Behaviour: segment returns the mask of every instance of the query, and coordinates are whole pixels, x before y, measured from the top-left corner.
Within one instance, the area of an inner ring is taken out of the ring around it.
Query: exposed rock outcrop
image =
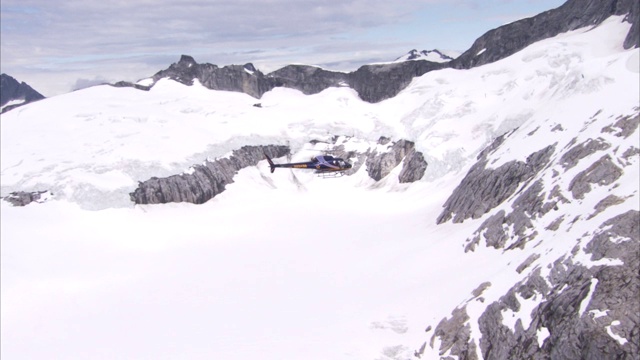
[[[233,182],[233,177],[240,169],[250,166],[255,166],[260,161],[264,159],[264,154],[274,158],[282,157],[289,153],[289,148],[285,146],[268,145],[270,146],[245,146],[238,150],[233,151],[232,155],[228,158],[219,159],[214,161],[207,161],[202,165],[194,165],[191,173],[170,176],[165,178],[152,178],[139,184],[138,188],[130,194],[131,200],[136,204],[154,204],[174,202],[186,202],[201,204],[211,199],[225,190],[225,186]]]
[[[362,100],[369,102],[374,103],[393,97],[406,87],[415,77],[420,76],[430,71],[441,69],[447,67],[446,63],[436,63],[423,60],[412,61],[399,63],[376,65],[366,65],[349,74],[349,86],[356,90]]]
[[[539,266],[497,301],[488,305],[478,320],[479,329],[482,334],[479,343],[482,359],[637,359],[640,355],[640,316],[637,311],[640,307],[640,277],[636,271],[640,266],[640,213],[634,209],[604,221],[591,237],[584,250],[594,264],[588,265],[577,263],[563,256],[555,261],[547,277],[543,276]],[[431,340],[432,348],[436,337],[441,341],[440,355],[448,351],[462,360],[476,359],[476,345],[469,335],[469,325],[464,306],[455,309],[451,318],[441,320]],[[528,314],[522,314],[511,328],[505,324],[505,317],[523,311],[522,302],[539,299],[539,304]],[[539,257],[535,255],[526,260],[528,266]]]
[[[443,64],[421,60],[408,62],[378,65],[366,65],[351,73],[345,73],[329,71],[316,67],[304,65],[288,65],[265,76],[250,63],[243,66],[237,65],[226,66],[221,68],[210,63],[198,64],[192,56],[182,55],[179,61],[168,68],[157,73],[152,78],[153,84],[163,78],[168,78],[187,85],[192,85],[196,79],[208,89],[242,92],[259,99],[266,92],[278,87],[284,87],[296,89],[306,94],[316,94],[330,87],[350,87],[356,90],[362,99],[369,102],[377,102],[395,96],[410,83],[413,78],[432,70],[444,68]],[[120,81],[113,86],[129,86],[148,91],[149,86],[143,86]]]
[[[278,80],[278,84],[290,88],[296,89],[306,94],[316,94],[330,87],[335,87],[348,86],[349,79],[347,74],[339,72],[328,71],[314,66],[298,65],[289,65],[268,74],[268,76]]]
[[[414,157],[415,151],[415,143],[405,140],[401,140],[394,143],[388,147],[389,151],[381,153],[374,152],[367,156],[367,172],[374,181],[379,181],[386,176],[408,156],[412,156],[409,160],[413,159],[414,164],[410,164],[405,159],[405,165],[411,165],[403,169],[404,175],[400,178],[401,182],[413,182],[411,180],[415,178],[420,179],[424,175],[424,171],[427,167],[423,157],[421,163],[419,159],[423,154]],[[422,168],[422,173],[419,172]]]
[[[411,183],[420,180],[424,175],[428,165],[422,153],[417,151],[413,142],[403,139],[394,142],[390,138],[382,136],[378,139],[377,146],[374,145],[364,152],[346,151],[344,144],[337,144],[339,137],[333,137],[329,143],[328,151],[333,155],[351,161],[353,166],[350,170],[345,171],[344,174],[351,175],[359,171],[362,165],[366,165],[367,172],[370,178],[379,181],[389,175],[397,166],[402,165],[398,177],[399,183]],[[315,144],[320,141],[314,140],[310,142]],[[349,137],[344,137],[343,141],[349,139]],[[384,150],[379,149],[381,144]]]
[[[215,65],[207,63],[203,64],[198,64],[193,57],[186,55],[182,55],[178,63],[173,63],[170,67],[155,74],[152,78],[154,83],[163,78],[168,78],[177,81],[186,85],[192,85],[196,79],[204,86],[210,89],[218,90],[242,92],[259,99],[266,92],[284,84],[277,79],[265,76],[250,63],[243,65],[235,65],[225,66],[221,68]]]
[[[431,339],[431,347],[433,345],[435,338],[440,338],[441,342],[439,350],[441,356],[449,351],[450,354],[461,358],[472,360],[477,360],[475,343],[470,338],[470,327],[468,323],[469,317],[464,306],[453,310],[451,318],[442,319],[435,329],[434,334]]]
[[[403,167],[398,177],[400,183],[409,183],[414,182],[419,180],[423,177],[425,172],[428,165],[422,153],[416,151],[413,148],[405,157],[403,163]]]
[[[470,170],[443,206],[445,208],[437,220],[438,225],[452,219],[454,223],[462,222],[468,218],[477,219],[503,202],[516,192],[521,183],[528,181],[548,164],[551,156],[555,150],[555,145],[550,145],[528,156],[525,162],[515,160],[504,164],[495,169],[487,169],[486,150],[479,155],[479,160]],[[503,137],[499,137],[487,150],[498,146],[494,143],[503,141]]]
[[[25,206],[33,202],[39,202],[39,203],[47,201],[52,195],[49,191],[43,191],[27,192],[23,191],[13,192],[6,196],[1,199],[10,203],[14,206]]]
[[[576,175],[569,185],[568,191],[571,191],[574,198],[579,199],[584,198],[584,194],[591,191],[591,184],[606,185],[613,183],[616,180],[622,175],[622,170],[614,164],[609,155],[605,155],[585,170]]]
[[[580,144],[574,146],[568,151],[563,154],[560,160],[561,163],[565,169],[569,169],[573,167],[582,159],[596,152],[608,149],[611,145],[606,142],[603,139],[599,138],[597,139],[590,139]]]
[[[480,348],[484,359],[556,358],[571,359],[634,359],[639,357],[640,320],[637,310],[640,306],[640,278],[636,271],[640,265],[640,240],[639,231],[640,217],[638,211],[629,211],[605,221],[595,233],[585,248],[585,252],[591,255],[591,260],[614,259],[620,261],[625,265],[599,265],[590,267],[574,263],[568,259],[561,258],[556,261],[548,280],[551,286],[540,275],[540,271],[535,271],[524,281],[516,284],[507,294],[487,308],[479,320],[481,332]],[[529,325],[518,321],[514,329],[510,329],[502,323],[502,315],[506,309],[518,312],[521,299],[526,300],[538,295],[544,299],[530,314],[531,320]],[[620,334],[620,339],[633,339],[616,341],[609,333]],[[548,333],[548,337],[541,339],[539,334],[544,328]]]
[[[636,115],[634,116],[622,116],[618,118],[616,122],[608,126],[604,127],[601,131],[604,133],[612,133],[618,137],[626,138],[630,136],[637,130],[640,125],[640,115]]]
[[[288,147],[284,146],[268,145],[270,146],[246,146],[234,151],[229,158],[224,158],[213,161],[205,161],[203,165],[194,165],[189,172],[162,178],[153,177],[139,184],[137,189],[129,195],[134,204],[156,204],[174,202],[186,202],[201,204],[211,199],[225,190],[225,186],[233,182],[233,178],[240,169],[250,166],[255,166],[259,161],[264,160],[264,153],[273,159],[288,155],[290,151]],[[348,175],[353,174],[365,163],[370,177],[378,181],[388,175],[393,169],[402,164],[402,168],[398,177],[399,182],[404,183],[413,182],[421,179],[424,174],[427,164],[421,153],[415,150],[414,143],[406,140],[401,140],[393,142],[386,138],[381,138],[389,143],[387,151],[381,152],[368,150],[362,154],[352,151],[346,151],[343,144],[336,145],[337,135],[326,145],[334,145],[326,149],[335,156],[347,159],[357,159],[357,164],[351,169],[344,172]],[[320,141],[311,141],[317,143]]]
[[[497,212],[485,220],[474,234],[473,239],[468,239],[469,243],[465,246],[465,251],[474,250],[476,245],[483,239],[486,241],[486,245],[498,249],[507,248],[507,250],[524,247],[525,243],[533,239],[537,236],[537,231],[531,231],[534,227],[533,220],[543,216],[553,209],[557,209],[557,203],[562,200],[557,198],[549,197],[550,201],[545,201],[544,185],[542,180],[538,180],[532,184],[515,199],[512,205],[512,210],[508,215],[503,209]],[[512,240],[512,242],[507,245],[508,240]]]
[[[457,324],[434,336],[443,344],[452,344],[451,339],[458,340],[456,348],[440,349],[441,357],[457,355],[460,360],[476,358],[492,359],[634,359],[640,356],[640,273],[640,214],[636,205],[627,202],[638,191],[623,189],[638,171],[637,131],[639,126],[636,107],[632,115],[619,117],[600,130],[602,137],[588,138],[580,142],[576,138],[565,144],[559,154],[553,149],[539,150],[523,164],[529,164],[531,177],[514,161],[491,170],[486,168],[508,135],[499,138],[482,152],[460,186],[471,190],[456,195],[457,188],[449,199],[439,220],[472,217],[497,203],[468,241],[464,251],[474,250],[475,246],[484,241],[486,246],[501,250],[504,256],[510,249],[524,255],[512,270],[523,277],[500,297],[495,296],[486,308],[473,308],[482,315],[461,323],[455,313],[441,324]],[[565,241],[565,252],[560,257],[548,258],[557,244]],[[470,338],[466,326],[476,327],[481,332]],[[470,300],[455,309],[472,306]],[[471,354],[477,343],[479,347],[477,354]],[[512,192],[512,183],[517,183],[516,190]],[[498,174],[501,180],[491,177]]]

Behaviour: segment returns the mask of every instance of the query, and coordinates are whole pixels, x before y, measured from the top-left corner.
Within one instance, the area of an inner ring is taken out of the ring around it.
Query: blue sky
[[[391,61],[412,49],[425,50],[434,49],[464,51],[483,33],[498,26],[560,6],[564,0],[407,0],[395,2],[384,0],[131,0],[73,0],[61,1],[39,0],[1,0],[1,33],[0,71],[27,83],[46,96],[54,96],[99,82],[136,81],[166,68],[183,54],[191,55],[200,63],[211,63],[220,66],[251,62],[265,74],[291,63],[318,65],[331,70],[352,71],[364,64]]]

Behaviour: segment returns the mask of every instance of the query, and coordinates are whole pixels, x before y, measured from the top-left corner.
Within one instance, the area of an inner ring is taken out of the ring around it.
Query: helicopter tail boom
[[[270,172],[273,173],[275,170],[276,166],[268,155],[267,156],[266,153],[264,154],[269,164],[270,168]]]

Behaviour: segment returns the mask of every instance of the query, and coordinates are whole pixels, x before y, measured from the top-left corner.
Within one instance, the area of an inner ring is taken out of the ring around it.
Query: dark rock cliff
[[[19,104],[6,106],[1,111],[5,112],[28,103],[46,98],[30,86],[24,82],[19,82],[14,78],[4,73],[0,75],[0,106],[3,106],[13,100],[25,100]]]
[[[284,146],[268,145],[270,146],[245,146],[238,150],[233,151],[232,155],[228,158],[219,159],[214,161],[207,161],[202,165],[194,165],[192,173],[175,175],[164,178],[158,178],[154,177],[139,184],[138,188],[130,194],[131,200],[136,204],[156,204],[174,202],[188,202],[196,204],[202,204],[224,191],[227,184],[233,183],[233,178],[238,171],[249,166],[255,166],[260,161],[264,159],[264,154],[274,158],[282,157],[289,153],[289,148]]]
[[[362,100],[373,103],[379,102],[385,99],[392,98],[409,85],[413,78],[424,74],[430,71],[441,69],[447,67],[446,63],[436,63],[422,60],[379,65],[366,65],[349,74],[349,85],[356,90]]]
[[[415,150],[415,143],[404,139],[399,140],[394,142],[389,138],[383,136],[379,138],[377,144],[386,146],[382,152],[379,148],[373,151],[371,147],[366,152],[345,151],[344,146],[335,144],[336,137],[333,140],[333,145],[330,152],[336,156],[354,162],[352,169],[345,171],[346,176],[356,173],[360,169],[362,165],[366,165],[366,170],[370,178],[376,181],[379,181],[388,176],[397,166],[402,166],[397,176],[399,183],[411,183],[420,180],[424,175],[428,165],[422,153]]]
[[[538,266],[523,280],[517,283],[499,300],[488,305],[477,321],[482,336],[479,340],[480,355],[484,359],[636,359],[640,354],[640,318],[637,311],[640,307],[640,277],[637,272],[640,267],[640,215],[635,209],[604,221],[587,240],[585,251],[594,262],[603,259],[617,259],[621,264],[606,264],[589,267],[574,262],[571,258],[563,257],[556,260],[550,268],[549,282],[541,274],[541,270]],[[440,352],[450,351],[461,359],[476,359],[477,344],[469,335],[469,319],[464,305],[453,310],[451,318],[441,320],[431,340],[432,347],[436,337],[441,339]],[[531,311],[531,321],[525,325],[519,319],[512,330],[503,324],[505,312],[521,310],[521,301],[530,301],[538,298],[542,301]],[[482,301],[481,292],[475,295],[474,301]],[[614,340],[615,335],[631,341]],[[527,267],[536,257],[522,264]],[[547,338],[541,337],[543,331],[549,332]]]
[[[366,164],[368,173],[371,178],[378,181],[387,176],[395,168],[399,165],[404,164],[398,177],[400,183],[407,183],[414,182],[422,178],[426,169],[427,165],[422,153],[416,151],[414,142],[405,140],[401,140],[388,145],[388,151],[380,153],[374,152],[367,154]],[[389,140],[383,137],[381,141]]]
[[[538,41],[555,36],[561,33],[589,26],[596,26],[612,15],[623,15],[628,14],[624,19],[633,25],[624,42],[624,48],[639,47],[639,32],[638,25],[640,15],[637,0],[570,0],[561,6],[555,9],[547,11],[533,17],[522,19],[489,31],[477,39],[470,48],[460,56],[449,63],[452,68],[466,69],[494,62],[509,56]]]
[[[441,224],[453,218],[454,223],[462,222],[468,218],[477,219],[497,206],[514,194],[521,184],[530,180],[544,167],[548,164],[549,160],[555,149],[555,145],[550,145],[530,155],[525,162],[517,161],[512,161],[500,166],[495,169],[487,168],[486,152],[481,153],[478,157],[478,161],[469,171],[445,203],[443,211],[436,223]],[[503,141],[502,135],[492,145]]]
[[[285,87],[298,90],[308,95],[318,93],[330,87],[350,87],[356,90],[362,99],[369,102],[377,102],[395,96],[410,83],[413,78],[432,70],[444,68],[445,65],[422,60],[382,65],[370,65],[364,66],[354,72],[348,73],[334,72],[307,65],[289,65],[266,75],[254,68],[252,64],[226,66],[221,68],[212,64],[198,64],[191,56],[182,55],[180,61],[173,64],[167,69],[156,73],[152,78],[154,83],[163,78],[168,78],[187,85],[192,85],[196,79],[208,89],[242,92],[259,99],[265,93],[277,87]],[[114,86],[129,86],[144,90],[149,88],[125,82],[119,82]]]
[[[234,150],[231,156],[213,161],[205,161],[203,165],[194,165],[189,173],[178,174],[163,178],[154,177],[140,183],[134,192],[130,193],[130,199],[136,204],[156,204],[174,202],[188,202],[196,204],[202,204],[224,191],[227,184],[234,183],[233,179],[238,171],[246,167],[257,165],[259,161],[264,160],[264,153],[273,159],[289,155],[290,150],[287,146],[269,145],[267,146],[245,146],[238,150]],[[423,177],[427,164],[422,154],[416,151],[413,141],[401,140],[394,142],[384,137],[380,140],[390,144],[385,151],[381,152],[368,150],[362,154],[351,151],[345,151],[344,145],[335,145],[338,137],[334,137],[328,145],[334,145],[328,151],[337,157],[349,160],[356,158],[356,162],[352,169],[345,171],[346,176],[356,172],[365,163],[369,176],[377,181],[389,175],[395,167],[402,165],[398,178],[400,183],[409,183],[417,181]]]
[[[243,65],[234,65],[226,66],[221,68],[215,65],[207,63],[203,64],[199,64],[190,56],[182,55],[180,61],[173,64],[168,68],[157,73],[153,77],[154,83],[160,79],[167,78],[177,81],[186,85],[192,85],[196,79],[204,86],[210,89],[230,91],[242,92],[254,97],[259,98],[266,92],[271,90],[275,87],[284,85],[276,79],[266,76],[259,71],[250,63]]]
[[[348,75],[340,72],[334,72],[325,70],[314,66],[298,65],[289,65],[269,74],[269,77],[277,79],[282,86],[299,90],[305,94],[313,94],[318,93],[330,87],[348,86],[349,80]]]
[[[47,201],[53,194],[46,190],[40,191],[28,192],[24,191],[12,192],[8,196],[0,198],[3,200],[8,202],[14,206],[25,206],[33,202],[41,203]]]

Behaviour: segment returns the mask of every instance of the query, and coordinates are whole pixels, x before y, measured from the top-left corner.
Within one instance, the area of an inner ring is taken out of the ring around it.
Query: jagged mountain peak
[[[185,54],[181,55],[179,62],[177,64],[180,66],[184,66],[189,67],[193,65],[197,65],[197,63],[193,57],[188,55],[183,55]]]
[[[4,73],[0,75],[0,104],[1,112],[5,112],[28,103],[46,98],[30,86],[24,82],[20,82],[11,76]]]

